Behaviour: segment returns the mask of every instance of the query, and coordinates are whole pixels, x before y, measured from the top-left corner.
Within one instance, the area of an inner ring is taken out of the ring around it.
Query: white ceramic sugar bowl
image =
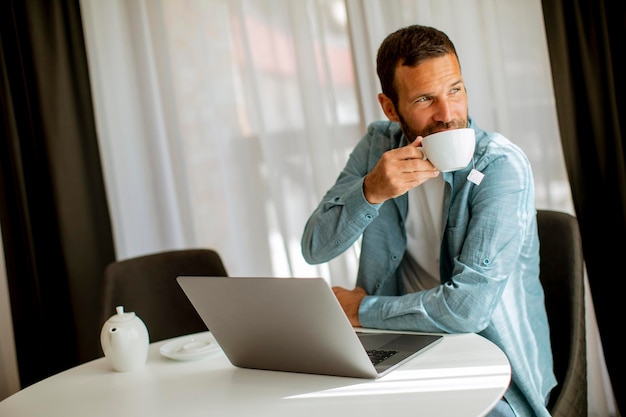
[[[148,354],[149,342],[149,334],[144,322],[133,312],[124,312],[124,306],[116,306],[117,313],[108,319],[103,326],[100,335],[101,347],[106,357],[114,370],[121,372],[131,371],[143,367],[146,363]]]

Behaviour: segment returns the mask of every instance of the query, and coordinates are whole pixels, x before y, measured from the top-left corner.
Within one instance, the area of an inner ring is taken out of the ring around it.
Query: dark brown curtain
[[[624,350],[620,342],[623,336],[619,331],[623,326],[623,293],[621,289],[626,273],[626,153],[624,145],[624,130],[626,126],[626,66],[624,62],[624,39],[626,35],[626,3],[622,0],[542,0],[562,143],[576,212],[579,221],[589,282],[608,371],[620,412],[626,409],[625,365]]]
[[[101,284],[104,268],[115,256],[97,143],[80,12],[78,0],[6,0],[0,13],[0,102],[2,118],[0,145],[0,216],[21,385],[25,387],[45,377],[102,355],[99,341]]]

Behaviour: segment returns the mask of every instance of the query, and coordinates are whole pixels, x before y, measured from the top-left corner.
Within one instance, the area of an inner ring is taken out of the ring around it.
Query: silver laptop
[[[280,278],[180,276],[177,281],[215,338],[230,362],[236,367],[362,378],[377,378],[386,374],[442,339],[442,335],[357,331],[352,327],[328,284],[321,278]]]

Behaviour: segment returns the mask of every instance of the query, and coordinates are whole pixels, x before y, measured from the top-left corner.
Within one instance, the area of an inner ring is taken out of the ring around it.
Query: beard
[[[418,136],[424,137],[430,134],[441,131],[446,130],[464,128],[468,127],[468,120],[467,116],[463,119],[455,119],[450,122],[437,122],[426,127],[420,130],[413,129],[407,124],[405,119],[399,111],[397,111],[400,125],[404,135],[406,138],[408,143],[412,143]]]

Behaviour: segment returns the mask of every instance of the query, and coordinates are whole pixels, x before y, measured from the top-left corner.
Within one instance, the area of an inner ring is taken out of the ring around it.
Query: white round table
[[[162,356],[158,350],[166,341],[151,344],[147,365],[139,370],[124,373],[114,372],[104,357],[78,366],[43,380],[20,391],[0,402],[0,417],[119,417],[270,416],[274,417],[339,416],[377,417],[386,416],[418,415],[422,417],[473,417],[485,415],[503,395],[510,381],[510,365],[505,355],[496,345],[476,334],[445,335],[444,340],[382,378],[371,380],[235,368],[218,348],[201,359],[193,361],[177,361]]]

